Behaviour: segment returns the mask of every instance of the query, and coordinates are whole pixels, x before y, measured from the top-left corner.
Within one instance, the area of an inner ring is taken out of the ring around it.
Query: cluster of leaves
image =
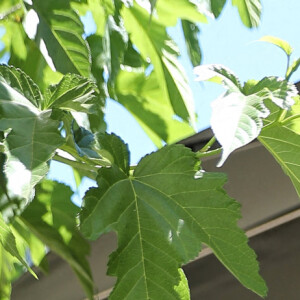
[[[177,59],[179,52],[177,46],[167,33],[167,27],[173,26],[180,20],[191,62],[195,67],[201,63],[201,53],[198,38],[199,29],[197,23],[206,21],[208,16],[219,17],[226,0],[195,1],[183,0],[136,1],[126,0],[59,0],[55,1],[33,0],[3,0],[0,5],[0,24],[5,27],[3,55],[9,53],[9,65],[0,65],[0,131],[1,135],[0,176],[0,299],[10,299],[11,283],[24,267],[33,272],[28,265],[34,265],[47,272],[47,248],[55,252],[68,262],[78,277],[88,297],[92,299],[95,289],[87,257],[89,253],[88,239],[96,239],[105,232],[114,231],[118,233],[118,248],[109,258],[108,273],[118,279],[110,299],[189,299],[189,289],[181,266],[198,255],[203,243],[210,247],[218,258],[243,285],[262,296],[266,295],[266,285],[260,276],[255,254],[248,246],[244,232],[236,226],[240,217],[239,204],[228,196],[223,188],[226,178],[225,173],[199,173],[201,157],[216,153],[208,151],[214,139],[197,154],[173,142],[194,133],[195,121],[192,94],[183,70]],[[227,90],[214,104],[212,127],[216,137],[222,146],[223,153],[219,165],[222,165],[231,152],[258,137],[262,143],[275,157],[292,180],[300,194],[299,151],[298,101],[295,86],[287,81],[300,64],[298,59],[287,70],[286,78],[267,77],[259,81],[248,81],[242,86],[236,76],[222,66],[202,66],[195,69],[199,80],[213,80],[223,84]],[[105,133],[104,108],[108,97],[120,103],[132,114],[157,146],[169,145],[143,158],[135,168],[130,167],[128,146],[117,135]],[[87,176],[97,181],[98,187],[87,191],[81,209],[71,202],[72,191],[63,184],[45,179],[51,159],[70,165],[80,177]],[[237,7],[242,21],[248,27],[258,26],[261,8],[259,0],[231,1]],[[96,25],[95,33],[86,38],[80,17],[91,13]],[[284,49],[290,58],[291,48],[284,42],[268,36],[267,40]]]

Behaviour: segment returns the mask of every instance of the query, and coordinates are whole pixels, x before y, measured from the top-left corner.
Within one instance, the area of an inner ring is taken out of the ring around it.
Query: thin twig
[[[207,143],[199,152],[207,152],[216,141],[216,139],[214,135]]]

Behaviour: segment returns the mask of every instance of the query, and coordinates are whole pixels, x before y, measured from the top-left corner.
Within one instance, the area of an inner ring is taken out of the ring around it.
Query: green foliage
[[[200,66],[194,69],[199,80],[209,80],[223,85],[226,91],[213,103],[212,128],[215,135],[209,143],[196,154],[181,145],[169,145],[194,133],[196,119],[192,95],[185,73],[178,60],[180,54],[177,46],[168,34],[168,27],[181,23],[190,62],[195,66],[201,63],[202,54],[199,41],[200,23],[207,22],[207,16],[219,17],[226,1],[155,0],[139,1],[124,0],[24,1],[5,0],[0,2],[0,24],[7,31],[3,37],[4,49],[0,54],[9,53],[9,66],[0,65],[0,299],[10,299],[11,283],[29,266],[25,257],[29,253],[33,265],[47,272],[46,248],[56,253],[71,265],[88,297],[92,300],[95,288],[88,262],[89,246],[87,239],[96,239],[106,232],[115,231],[118,235],[118,248],[109,258],[108,273],[118,279],[109,299],[190,299],[188,284],[181,267],[199,254],[203,243],[207,245],[230,272],[246,287],[262,296],[266,295],[267,289],[260,275],[255,253],[247,246],[247,237],[237,225],[240,214],[239,204],[228,196],[223,188],[227,176],[222,173],[204,173],[199,169],[202,157],[223,151],[220,166],[232,152],[257,138],[268,149],[291,179],[300,196],[299,151],[299,118],[300,108],[295,86],[288,81],[300,64],[299,58],[290,63],[292,48],[287,42],[268,36],[261,39],[284,49],[288,62],[285,78],[266,77],[259,81],[250,80],[243,84],[230,70],[220,65]],[[160,150],[144,157],[137,166],[130,166],[130,157],[127,146],[117,135],[105,133],[106,128],[104,110],[108,98],[115,100],[129,111]],[[71,202],[72,192],[66,185],[45,179],[51,160],[56,160],[73,167],[77,187],[84,176],[97,180],[98,187],[87,190],[81,209]],[[231,0],[232,4],[237,7],[242,21],[247,27],[258,27],[262,7],[259,0]],[[93,16],[96,26],[95,33],[86,38],[81,18],[88,13]],[[216,139],[220,142],[222,148],[208,151]]]
[[[53,251],[67,261],[76,273],[88,296],[92,298],[94,286],[89,266],[86,257],[89,253],[89,244],[82,237],[77,228],[76,217],[80,209],[71,202],[72,191],[64,185],[53,181],[44,180],[36,189],[36,195],[33,201],[25,210],[19,218],[23,224],[45,244]]]
[[[100,169],[97,180],[99,188],[90,189],[84,199],[84,205],[81,215],[81,230],[87,238],[96,239],[100,235],[108,231],[115,230],[118,234],[118,249],[110,257],[108,273],[117,276],[118,280],[114,290],[111,295],[111,299],[119,299],[123,298],[134,299],[157,299],[161,298],[180,299],[177,290],[173,288],[178,284],[180,276],[178,272],[178,267],[196,256],[201,248],[201,242],[211,247],[218,258],[244,285],[261,295],[265,295],[266,290],[264,282],[257,274],[258,268],[253,251],[247,245],[247,238],[240,229],[236,226],[236,222],[239,217],[239,204],[227,196],[222,187],[226,180],[225,174],[205,173],[202,178],[195,179],[195,166],[197,162],[196,155],[182,145],[164,147],[159,151],[142,158],[131,177],[123,167],[124,156],[121,151],[117,160],[110,169]],[[235,257],[240,257],[238,263]]]

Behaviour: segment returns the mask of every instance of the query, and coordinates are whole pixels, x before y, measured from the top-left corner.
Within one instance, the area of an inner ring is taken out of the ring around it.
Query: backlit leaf
[[[28,269],[33,276],[37,278],[37,277],[20,254],[17,248],[16,243],[15,237],[12,232],[10,228],[4,221],[1,214],[0,215],[0,247],[2,246],[8,253],[16,258],[22,265]]]
[[[65,74],[70,72],[88,77],[90,73],[90,53],[86,42],[82,37],[83,32],[84,34],[83,26],[78,15],[70,6],[67,0],[57,1],[34,0],[32,6],[28,5],[28,12],[25,19],[24,26],[26,32],[30,38],[35,40],[47,62],[51,68]]]
[[[293,50],[289,43],[277,37],[271,36],[265,36],[261,38],[260,41],[264,41],[275,45],[279,47],[281,49],[289,56],[292,54]]]
[[[124,7],[122,11],[122,15],[125,23],[125,27],[130,34],[132,42],[136,45],[144,60],[152,63],[156,74],[162,97],[171,105],[175,113],[184,120],[190,121],[193,126],[195,121],[193,98],[192,94],[183,70],[179,64],[177,58],[178,54],[178,50],[175,44],[168,36],[166,32],[166,28],[154,18],[149,24],[149,16],[146,11],[135,3],[131,8]]]
[[[93,282],[90,269],[86,257],[89,253],[90,249],[89,245],[86,240],[82,237],[77,228],[76,217],[79,211],[78,207],[74,205],[71,201],[72,192],[69,187],[57,182],[45,180],[37,187],[35,198],[25,210],[20,217],[23,223],[44,243],[52,250],[68,262],[78,277],[86,292],[90,299],[92,299],[93,291]]]
[[[161,147],[164,142],[169,143],[173,143],[194,133],[193,129],[186,121],[176,118],[173,110],[169,103],[168,99],[164,98],[161,91],[156,74],[156,72],[152,72],[147,78],[144,73],[144,72],[139,69],[130,68],[120,71],[116,83],[117,100],[134,116],[141,126],[153,141],[157,147]]]
[[[266,77],[261,80],[248,90],[247,94],[254,94],[256,93],[265,99],[269,99],[275,103],[278,106],[283,109],[289,109],[295,102],[293,98],[298,94],[297,90],[295,85],[288,81],[284,79],[273,76],[271,77]]]

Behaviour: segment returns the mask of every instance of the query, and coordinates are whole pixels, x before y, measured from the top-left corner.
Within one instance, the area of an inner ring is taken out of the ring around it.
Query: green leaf
[[[178,293],[179,297],[180,300],[190,300],[190,292],[187,279],[182,269],[179,269],[180,276],[180,280],[178,285],[174,287],[175,291]]]
[[[182,19],[181,23],[185,39],[186,46],[189,57],[193,66],[195,67],[201,64],[202,57],[201,50],[200,48],[198,39],[199,29],[196,24],[193,23]]]
[[[173,41],[167,36],[166,29],[163,25],[153,18],[150,24],[149,21],[149,16],[146,11],[135,3],[134,6],[129,8],[123,6],[122,15],[125,23],[125,27],[129,33],[133,44],[136,45],[142,56],[145,61],[149,61],[150,60],[153,65],[161,91],[162,98],[166,99],[172,107],[175,113],[184,120],[191,122],[193,126],[195,122],[194,106],[192,94],[183,70],[177,60],[178,50]]]
[[[258,27],[260,23],[261,11],[261,1],[259,0],[232,0],[232,5],[236,6],[238,9],[240,17],[244,25],[250,28],[254,27]]]
[[[239,80],[232,71],[225,67],[221,65],[214,64],[212,65],[204,65],[198,66],[194,68],[194,72],[197,77],[196,78],[197,81],[211,81],[219,84],[223,84],[226,88],[231,90],[232,91],[241,91],[243,90]]]
[[[12,224],[16,237],[18,234],[18,239],[20,239],[26,243],[26,248],[30,250],[30,259],[35,266],[39,266],[43,271],[47,271],[48,270],[44,268],[47,267],[47,262],[45,259],[45,257],[48,251],[47,250],[45,244],[34,235],[29,229],[19,218],[15,218]]]
[[[111,163],[117,165],[125,174],[129,175],[130,157],[129,159],[128,147],[119,137],[114,134],[100,133],[96,135],[97,141],[97,147],[99,152],[105,155],[105,153],[103,153],[103,150],[109,152],[111,158]]]
[[[62,74],[56,71],[56,72],[52,71],[37,46],[33,41],[28,38],[25,38],[25,42],[27,51],[27,55],[25,60],[20,59],[14,52],[11,48],[10,54],[10,58],[8,64],[16,67],[22,69],[22,71],[26,73],[39,87],[43,92],[50,84],[54,84],[60,80],[62,76]]]
[[[59,83],[55,85],[51,85],[46,91],[45,104],[45,109],[52,108],[59,108],[63,110],[75,112],[95,113],[95,107],[98,106],[102,108],[104,104],[99,96],[99,92],[97,86],[93,81],[75,74],[68,74],[63,77]]]
[[[266,77],[261,80],[257,83],[251,88],[246,92],[249,94],[257,94],[265,99],[269,99],[282,109],[288,109],[295,103],[294,98],[298,93],[296,86],[290,82],[281,78],[273,76],[271,77]]]
[[[16,196],[29,200],[33,192],[34,187],[46,174],[48,170],[48,162],[54,154],[55,150],[62,144],[62,139],[58,130],[59,122],[51,119],[51,111],[41,111],[19,92],[20,86],[15,82],[10,81],[11,77],[7,75],[8,83],[4,77],[0,77],[0,131],[6,131],[5,146],[5,152],[7,159],[4,169],[8,181],[7,188]],[[29,86],[32,82],[22,73],[15,77],[24,80],[25,84],[21,83],[24,94],[32,95],[36,93],[36,86],[32,86],[32,89],[27,90],[26,82]],[[16,74],[19,70],[8,68],[9,75]],[[17,88],[10,87],[10,83]]]
[[[222,11],[226,2],[226,0],[213,0],[209,1],[211,2],[211,9],[215,17],[218,18]]]
[[[96,34],[103,36],[107,17],[107,15],[111,13],[113,14],[113,8],[111,12],[107,12],[107,6],[105,6],[105,1],[93,0],[89,0],[88,3],[79,3],[81,4],[75,3],[71,3],[72,8],[73,8],[81,15],[79,16],[84,16],[88,13],[86,12],[91,12],[93,17],[93,21],[94,21],[97,27],[96,30]],[[113,5],[111,0],[111,6]]]
[[[285,173],[289,176],[300,198],[300,163],[299,165],[300,157],[300,135],[296,133],[292,130],[285,126],[279,126],[272,126],[264,128],[259,136],[259,140],[269,152],[273,155],[276,160],[280,165]]]
[[[186,122],[175,117],[174,112],[167,99],[163,97],[158,81],[158,79],[155,72],[152,72],[147,78],[143,71],[139,69],[128,68],[120,71],[116,83],[116,87],[117,99],[136,119],[158,148],[162,146],[163,142],[170,143],[176,142],[194,133],[193,128]]]
[[[84,76],[89,77],[90,71],[90,54],[86,41],[82,38],[83,32],[84,34],[83,26],[77,13],[72,9],[67,1],[53,1],[33,0],[33,6],[28,6],[28,12],[25,18],[24,26],[25,30],[29,37],[35,40],[47,62],[51,68],[65,74],[70,72]],[[33,23],[34,20],[38,22],[35,29]]]
[[[23,266],[27,268],[30,273],[36,278],[37,278],[36,274],[35,274],[22,257],[17,249],[15,237],[12,232],[10,228],[4,221],[1,214],[0,215],[0,243],[5,250],[11,255],[15,257]]]
[[[72,192],[68,186],[52,181],[44,180],[36,189],[36,194],[35,198],[25,210],[20,217],[23,223],[44,243],[52,250],[68,262],[76,274],[90,299],[92,299],[93,293],[93,282],[90,269],[86,257],[89,253],[90,249],[89,245],[86,240],[82,237],[77,228],[76,217],[79,211],[78,207],[74,205],[71,201]]]
[[[102,68],[107,70],[109,74],[110,78],[108,79],[113,83],[122,64],[124,59],[124,52],[127,46],[128,40],[128,34],[124,27],[123,21],[120,16],[113,18],[112,16],[108,16],[107,22],[101,48],[103,49],[102,55],[106,54],[104,62]]]
[[[223,95],[212,103],[212,108],[211,127],[217,139],[223,148],[222,157],[217,166],[221,167],[227,158],[234,150],[247,144],[256,138],[259,134],[263,126],[262,118],[268,117],[269,112],[263,103],[263,99],[255,94],[247,96],[237,92],[231,92]]]
[[[293,73],[296,72],[300,64],[300,58],[297,58],[299,59],[293,61],[293,62],[289,67],[286,73],[286,77],[288,81],[289,80]]]
[[[156,9],[159,23],[165,26],[175,26],[179,18],[184,20],[188,20],[192,22],[196,22],[207,23],[206,15],[210,15],[209,8],[208,4],[204,1],[177,0],[170,1],[166,0],[159,0],[156,4]]]
[[[109,168],[99,170],[98,187],[89,190],[84,199],[84,206],[80,216],[81,224],[81,230],[85,236],[94,239],[106,232],[113,230],[117,232],[118,238],[118,249],[110,256],[108,274],[119,277],[109,299],[181,299],[178,287],[182,274],[177,268],[196,256],[200,250],[202,242],[208,245],[223,264],[247,287],[261,295],[266,295],[265,283],[258,274],[258,268],[254,252],[248,247],[246,235],[237,227],[236,222],[240,217],[239,204],[227,196],[222,187],[226,180],[225,174],[217,173],[206,173],[199,179],[195,179],[195,166],[197,162],[196,155],[181,145],[166,146],[159,151],[143,158],[135,169],[133,176],[129,177],[115,165]]]
[[[21,69],[18,69],[12,66],[2,65],[0,65],[0,75],[5,81],[8,85],[19,92],[25,97],[36,107],[41,108],[42,103],[43,99],[40,91],[38,87],[29,76],[24,73]]]
[[[279,47],[281,49],[289,56],[292,54],[293,50],[293,49],[289,43],[277,37],[271,36],[265,36],[261,38],[260,41],[264,41],[275,45]]]

